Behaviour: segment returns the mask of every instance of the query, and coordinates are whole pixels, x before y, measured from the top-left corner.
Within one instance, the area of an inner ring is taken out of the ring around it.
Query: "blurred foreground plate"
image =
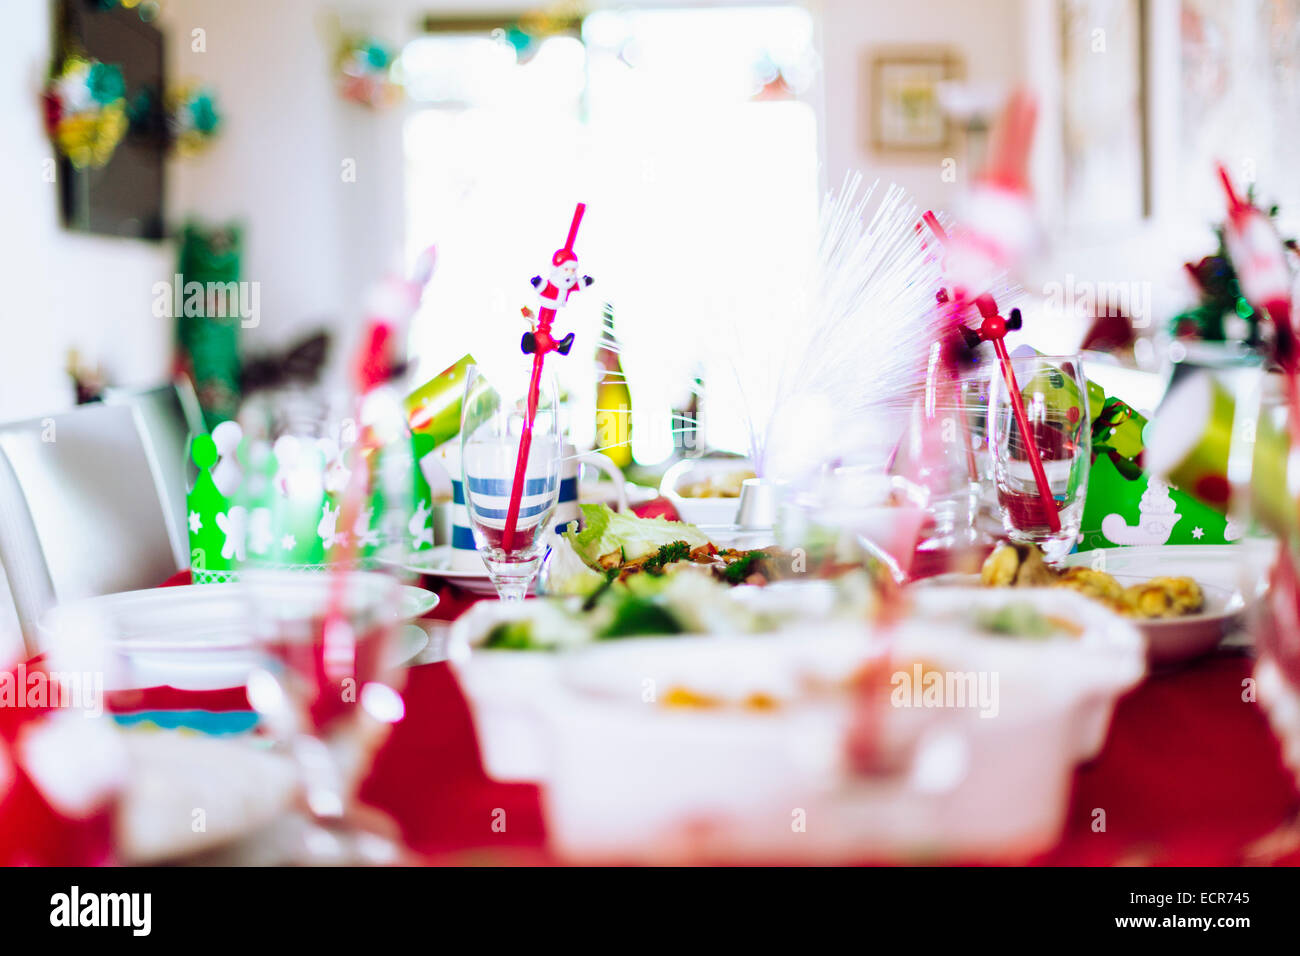
[[[44,649],[55,651],[63,620],[88,613],[107,621],[113,649],[125,660],[126,672],[110,682],[109,690],[169,686],[184,690],[210,690],[242,686],[248,673],[261,659],[247,632],[248,604],[240,583],[227,583],[160,588],[98,596],[58,606],[43,617],[39,625]],[[420,627],[399,627],[392,637],[389,666],[399,666],[420,653],[428,642]],[[396,617],[406,620],[423,615],[438,605],[438,595],[417,587],[401,586]],[[326,576],[320,575],[319,586],[327,586]],[[380,576],[356,572],[375,579]],[[286,592],[286,601],[295,597]]]
[[[123,863],[140,865],[179,860],[220,847],[272,822],[290,806],[296,786],[295,770],[285,757],[271,753],[265,746],[247,739],[218,739],[180,732],[132,732],[122,734],[131,764],[127,787],[119,806],[116,830],[117,849]]]

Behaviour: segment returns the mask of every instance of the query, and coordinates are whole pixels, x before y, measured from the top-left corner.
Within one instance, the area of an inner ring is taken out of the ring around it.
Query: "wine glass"
[[[359,808],[352,797],[387,726],[401,719],[405,709],[398,690],[402,673],[393,661],[392,639],[400,623],[397,580],[387,575],[360,571],[322,573],[293,570],[245,570],[239,584],[248,601],[251,637],[263,660],[247,679],[247,696],[271,735],[286,747],[296,766],[308,813],[283,834],[284,854],[297,863],[390,863],[400,861],[403,852],[391,834],[393,826],[376,811]]]
[[[392,640],[401,622],[398,578],[387,572],[358,568],[389,568],[380,558],[402,543],[411,494],[411,471],[402,410],[386,387],[371,391],[351,418],[335,418],[324,403],[270,400],[245,430],[246,473],[236,498],[247,520],[226,523],[231,535],[242,538],[234,547],[250,637],[259,661],[247,680],[247,695],[269,733],[293,757],[308,814],[291,818],[277,835],[277,852],[297,863],[391,863],[403,856],[390,821],[356,803],[353,793],[386,729],[402,717],[401,672],[393,660]]]
[[[469,369],[462,411],[461,458],[466,506],[475,542],[502,601],[521,601],[530,586],[545,551],[545,531],[559,495],[562,466],[562,435],[556,385],[552,375],[531,376],[531,363],[516,362],[488,373],[476,365]],[[520,494],[516,503],[511,495],[517,484]],[[529,408],[535,413],[529,428]]]
[[[1081,527],[1091,458],[1090,421],[1086,386],[1080,356],[1053,356],[1036,355],[1013,358],[1008,362],[1023,403],[1025,420],[1037,450],[1038,463],[1032,461],[1003,367],[991,372],[988,427],[995,486],[1004,531],[1013,540],[1038,544],[1050,564],[1059,562],[1075,547]]]

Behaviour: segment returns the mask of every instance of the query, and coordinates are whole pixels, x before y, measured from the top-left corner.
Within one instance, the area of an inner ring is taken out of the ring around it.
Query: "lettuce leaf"
[[[580,506],[583,517],[583,531],[575,532],[566,529],[564,536],[581,559],[591,568],[599,568],[598,559],[612,552],[621,552],[623,561],[632,561],[658,552],[660,547],[678,541],[685,541],[692,548],[709,544],[709,538],[693,525],[656,518],[639,518],[633,515],[617,513],[604,504],[584,504]]]
[[[539,582],[539,590],[547,594],[588,596],[601,588],[606,582],[605,575],[589,567],[576,552],[565,534],[552,541],[550,553],[545,562],[543,574]]]

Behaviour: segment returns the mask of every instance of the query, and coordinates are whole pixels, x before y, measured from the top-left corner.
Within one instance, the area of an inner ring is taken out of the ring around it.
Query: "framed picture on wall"
[[[959,55],[951,49],[940,47],[879,48],[869,53],[865,61],[867,90],[869,139],[870,148],[877,153],[921,153],[946,151],[952,145],[954,130],[940,107],[939,84],[962,79],[963,64]]]

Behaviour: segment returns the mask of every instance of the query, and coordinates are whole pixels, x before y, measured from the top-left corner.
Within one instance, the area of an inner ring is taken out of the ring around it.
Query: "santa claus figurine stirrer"
[[[552,324],[559,309],[563,308],[572,292],[591,285],[593,281],[590,276],[579,276],[574,244],[585,209],[585,203],[577,203],[565,244],[553,254],[549,279],[534,276],[530,282],[539,293],[539,310],[534,328],[524,334],[521,342],[522,352],[534,356],[528,392],[526,413],[520,438],[519,450],[502,538],[502,548],[509,552],[513,547],[538,404],[541,375],[546,355],[552,350],[566,356],[572,347],[574,336],[572,332],[557,340],[552,334]]]

